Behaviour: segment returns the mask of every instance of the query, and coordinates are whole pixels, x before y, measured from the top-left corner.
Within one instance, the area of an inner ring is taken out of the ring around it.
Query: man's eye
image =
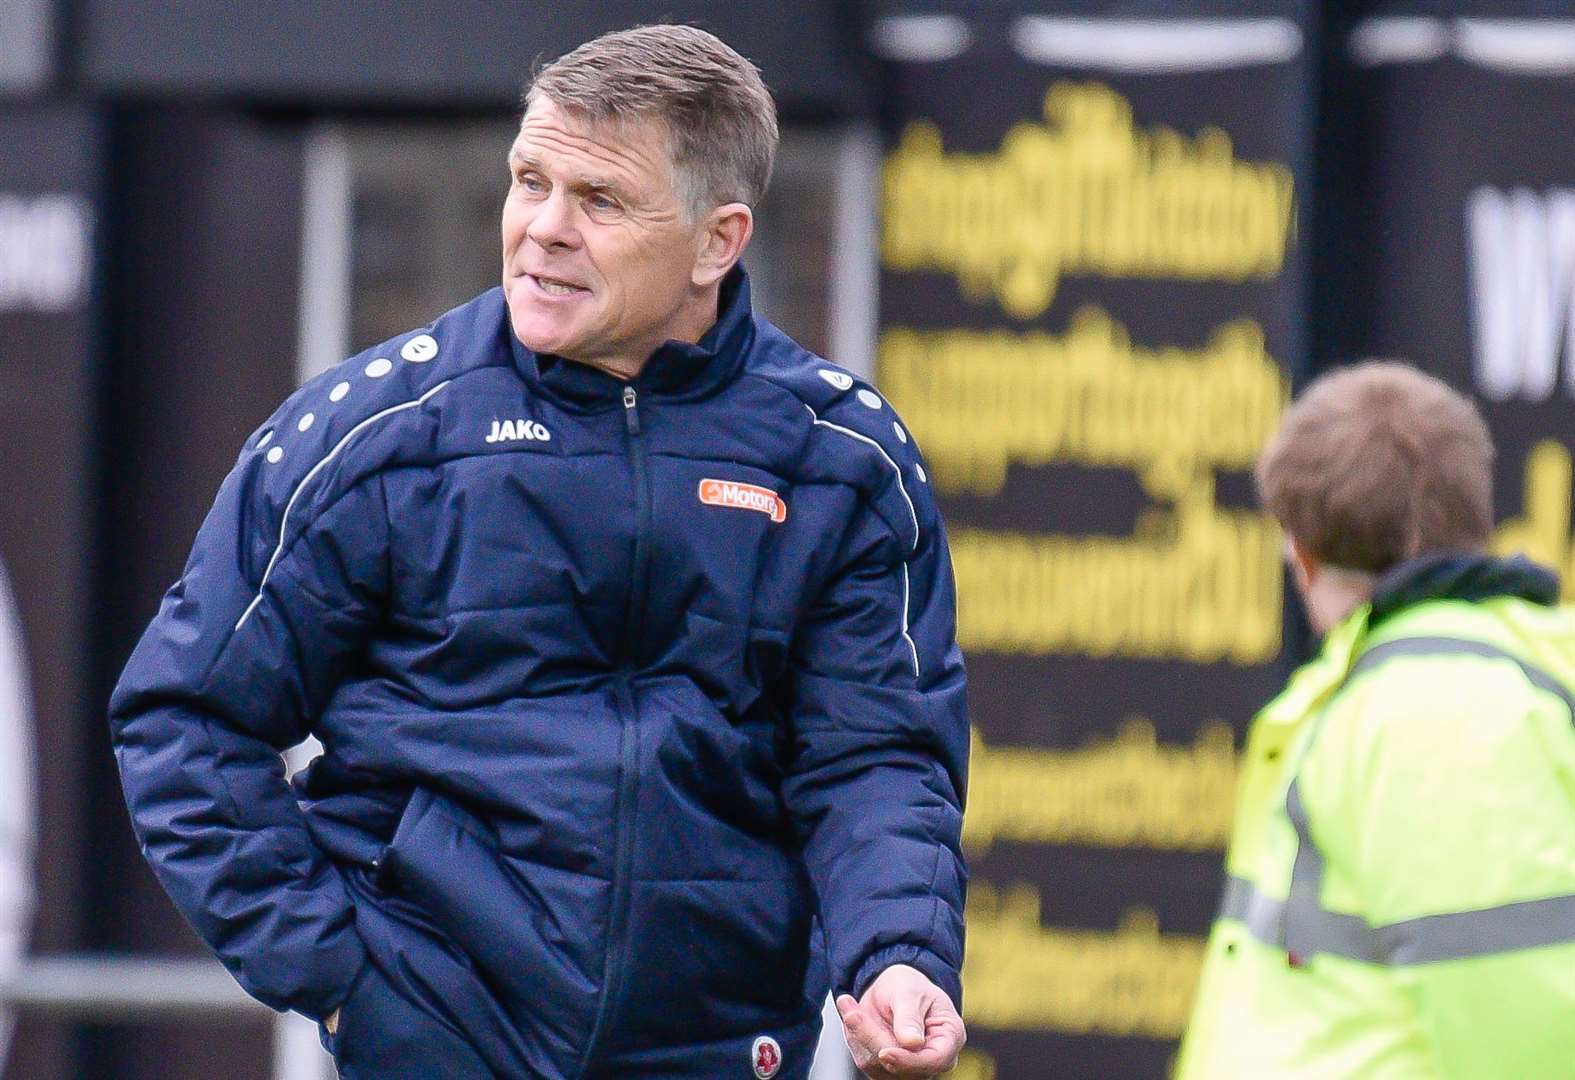
[[[593,194],[587,198],[588,203],[593,209],[602,210],[612,210],[617,208],[617,204],[615,200],[608,196],[600,194]]]
[[[524,189],[534,192],[542,190],[544,186],[540,178],[535,173],[519,172],[515,174],[515,182]]]

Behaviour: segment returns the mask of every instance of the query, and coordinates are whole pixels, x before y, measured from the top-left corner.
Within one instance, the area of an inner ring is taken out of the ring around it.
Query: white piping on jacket
[[[902,635],[909,647],[913,663],[915,677],[919,677],[920,671],[916,645],[909,632],[909,570],[906,560],[902,565],[903,599],[902,626]]]
[[[282,514],[279,529],[279,542],[270,558],[258,586],[257,594],[240,617],[235,626],[235,630],[239,631],[250,615],[261,601],[269,576],[284,550],[289,516],[300,494],[317,473],[335,457],[351,439],[374,422],[401,411],[417,407],[448,385],[450,380],[446,380],[429,389],[418,398],[386,409],[367,418],[356,425],[320,460],[308,471],[293,491]]]
[[[900,467],[877,441],[860,433],[820,418],[813,408],[805,402],[805,408],[810,414],[814,424],[824,426],[873,447],[895,474],[899,490],[905,501],[912,517],[915,532],[910,552],[917,549],[919,537],[919,526],[915,507],[905,488]],[[905,559],[902,565],[903,604],[902,609],[901,636],[910,649],[916,679],[919,675],[920,669],[916,645],[909,632],[909,613],[910,591],[908,566]]]

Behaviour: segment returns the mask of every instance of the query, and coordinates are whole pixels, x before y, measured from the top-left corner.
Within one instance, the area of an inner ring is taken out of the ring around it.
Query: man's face
[[[714,306],[696,332],[692,327],[699,292],[691,281],[704,230],[686,221],[676,191],[667,135],[660,125],[593,125],[564,113],[549,98],[539,97],[530,105],[509,155],[511,183],[502,216],[503,284],[514,333],[527,348],[631,374],[666,340],[685,336],[694,341],[715,317]]]

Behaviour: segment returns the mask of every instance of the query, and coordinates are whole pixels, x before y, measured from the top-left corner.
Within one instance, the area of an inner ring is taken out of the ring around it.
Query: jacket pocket
[[[369,957],[351,984],[344,998],[336,1010],[338,1014],[334,1032],[329,1032],[325,1023],[319,1022],[320,1040],[325,1050],[337,1060],[343,1040],[350,1022],[350,1017],[359,1013],[360,999],[366,983],[372,977],[373,965]]]
[[[778,1030],[820,1011],[826,987],[824,969],[816,970],[811,946],[814,905],[806,882],[789,879],[776,881],[695,881],[635,882],[631,897],[630,923],[633,943],[626,961],[628,968],[620,1032],[614,1046],[623,1049]]]
[[[466,954],[500,994],[517,1002],[537,1002],[538,1018],[565,1031],[573,1028],[580,1013],[595,1006],[601,976],[598,926],[606,919],[609,883],[604,879],[514,860],[502,853],[489,827],[461,806],[427,789],[415,790],[383,859],[391,864],[384,874],[395,892],[416,905]]]
[[[407,805],[391,843],[380,858],[380,877],[397,892],[417,902],[488,973],[506,983],[519,976],[518,953],[506,940],[520,921],[526,904],[510,875],[504,869],[494,841],[487,837],[485,826],[464,810],[426,788],[416,788]],[[517,960],[512,966],[507,960],[511,953]]]
[[[342,1007],[336,1033],[325,1040],[341,1080],[492,1080],[498,1072],[460,1035],[431,1014],[405,999],[369,961]]]

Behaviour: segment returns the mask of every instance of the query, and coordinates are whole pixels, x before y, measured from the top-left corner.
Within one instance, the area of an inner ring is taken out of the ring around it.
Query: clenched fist
[[[857,1067],[872,1080],[894,1077],[925,1077],[938,1075],[952,1068],[966,1039],[965,1025],[948,995],[916,969],[906,965],[894,965],[881,972],[859,1001],[844,993],[836,1001],[844,1026],[846,1040]]]

